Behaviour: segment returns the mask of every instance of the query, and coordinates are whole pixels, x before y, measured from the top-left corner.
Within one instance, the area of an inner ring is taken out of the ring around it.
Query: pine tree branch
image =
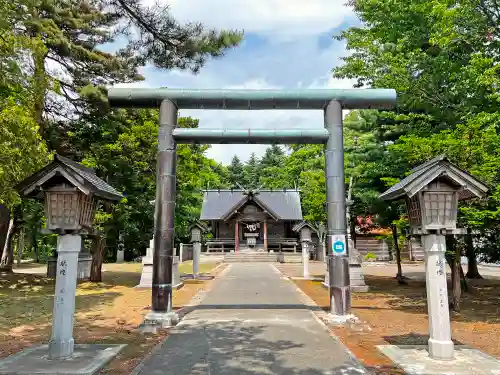
[[[492,4],[489,4],[493,6],[494,10],[489,9],[491,7],[486,4],[486,0],[480,0],[480,4],[479,7],[482,12],[487,18],[491,28],[495,29],[496,33],[500,35],[500,27],[498,23],[498,21],[500,17],[500,5],[497,0],[491,0]]]
[[[152,27],[140,17],[137,13],[137,8],[135,11],[127,4],[125,0],[116,0],[132,19],[134,20],[143,28],[148,32],[156,39],[160,41],[170,47],[176,48],[175,44],[163,37],[162,33]]]

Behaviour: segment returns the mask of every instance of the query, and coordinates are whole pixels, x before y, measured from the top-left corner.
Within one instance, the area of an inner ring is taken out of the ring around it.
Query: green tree
[[[231,164],[227,167],[228,173],[228,181],[231,188],[237,187],[239,183],[240,185],[245,183],[244,166],[240,159],[236,155],[231,159]]]
[[[1,271],[11,271],[13,259],[13,239],[21,220],[22,212],[16,209],[21,201],[15,188],[16,184],[44,165],[49,157],[45,143],[41,138],[38,132],[38,126],[33,117],[33,80],[23,69],[23,52],[28,48],[39,51],[43,51],[43,46],[38,39],[31,39],[23,35],[18,35],[11,29],[11,23],[17,21],[18,17],[14,4],[1,1],[0,6],[0,12],[3,17],[0,23],[0,179],[0,204],[8,214],[7,225],[2,225],[0,236]]]
[[[268,147],[259,162],[259,183],[267,188],[277,188],[290,187],[281,185],[283,181],[283,170],[286,160],[286,156],[282,148],[277,145],[273,145]]]
[[[243,172],[244,179],[242,184],[245,188],[254,189],[258,188],[260,185],[260,178],[259,161],[255,153],[252,153],[249,158],[245,164],[243,169],[244,173]]]
[[[358,86],[385,87],[395,88],[398,93],[398,105],[395,111],[378,113],[371,121],[365,121],[375,141],[374,153],[364,153],[373,163],[368,163],[358,181],[374,187],[393,183],[411,168],[442,152],[464,168],[492,185],[491,196],[483,202],[472,202],[460,208],[462,225],[478,230],[481,236],[480,247],[474,251],[470,235],[467,239],[467,250],[471,263],[470,278],[479,275],[473,263],[478,250],[492,260],[498,252],[495,242],[497,238],[496,214],[497,174],[496,166],[497,152],[494,145],[497,137],[498,69],[498,30],[495,23],[497,5],[489,1],[455,1],[452,6],[445,0],[431,0],[408,3],[403,1],[358,0],[350,2],[365,26],[346,29],[338,38],[346,41],[351,54],[344,59],[344,64],[334,69],[334,76],[340,78],[358,78]],[[369,119],[369,111],[361,111],[361,118]],[[373,198],[372,206],[378,206],[380,202]],[[379,218],[387,221],[389,214]]]
[[[9,98],[0,102],[0,202],[11,208],[16,204],[20,203],[19,195],[15,189],[16,184],[46,164],[48,160],[48,154],[46,146],[38,132],[38,127],[30,114],[29,107],[27,104],[19,105],[19,101],[15,101],[14,98]]]

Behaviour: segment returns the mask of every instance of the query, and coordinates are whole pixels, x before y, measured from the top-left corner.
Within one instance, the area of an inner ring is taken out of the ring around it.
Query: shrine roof
[[[216,189],[214,190],[205,190],[200,220],[222,220],[238,207],[241,207],[245,202],[253,199],[257,205],[261,205],[271,211],[276,218],[280,220],[299,221],[303,219],[301,205],[299,190],[293,189],[285,189],[279,190],[273,189],[263,189],[255,191],[248,195],[248,191],[241,189]]]

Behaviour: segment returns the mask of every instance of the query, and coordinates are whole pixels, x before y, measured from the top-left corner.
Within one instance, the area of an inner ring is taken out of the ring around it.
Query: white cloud
[[[351,88],[354,80],[336,80],[331,77],[331,69],[340,63],[339,57],[346,55],[345,44],[330,39],[330,34],[352,15],[352,10],[344,6],[345,0],[199,0],[169,0],[173,16],[181,22],[202,22],[205,26],[220,29],[244,29],[246,39],[241,46],[230,51],[223,58],[209,61],[198,75],[179,71],[162,72],[148,66],[144,71],[145,81],[121,86],[131,87],[212,88],[258,89],[331,88]],[[180,116],[190,116],[200,119],[200,128],[288,128],[323,127],[323,111],[284,110],[260,111],[234,111],[182,110]],[[235,154],[245,161],[253,151],[260,157],[268,145],[213,145],[207,155],[227,165]]]
[[[316,128],[324,126],[323,119],[323,112],[319,110],[274,110],[264,111],[260,110],[250,111],[223,111],[192,110],[188,111],[182,111],[180,115],[188,115],[200,119],[200,127],[207,128],[234,128],[255,129],[259,128],[276,129],[305,128]],[[240,145],[214,144],[207,152],[207,156],[228,165],[234,154],[243,160],[247,160],[253,151],[259,158],[263,155],[268,145],[254,145],[246,144]],[[352,84],[351,80],[336,80],[332,78],[327,78],[322,86],[319,81],[308,88],[352,88]],[[250,81],[250,82],[226,88],[233,88],[238,89],[242,88],[253,89],[280,89],[281,87],[272,86],[267,84],[263,81]],[[348,113],[348,111],[344,111],[344,115]]]
[[[246,90],[255,90],[276,89],[281,89],[281,87],[274,85],[272,85],[267,82],[263,79],[252,79],[254,80],[247,81],[242,84],[239,84],[229,85],[223,88],[228,89],[232,89],[239,90],[237,89]]]
[[[182,22],[201,22],[207,27],[221,29],[237,29],[270,37],[270,40],[292,40],[298,37],[306,37],[323,33],[341,25],[347,16],[353,15],[352,9],[345,6],[346,0],[209,0],[165,0],[161,2],[169,4],[174,17]],[[153,3],[153,0],[146,0],[145,3]]]

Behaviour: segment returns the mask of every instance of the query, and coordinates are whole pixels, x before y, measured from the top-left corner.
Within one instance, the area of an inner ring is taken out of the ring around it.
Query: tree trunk
[[[396,278],[399,284],[407,284],[404,280],[403,271],[402,273],[401,257],[398,240],[398,236],[397,227],[394,223],[391,226],[392,231],[393,243],[394,250],[396,258],[397,266],[397,273]]]
[[[461,278],[460,271],[461,267],[460,260],[460,250],[456,244],[456,239],[452,236],[447,236],[446,240],[447,248],[446,259],[451,269],[451,284],[452,290],[451,295],[450,308],[454,311],[458,312],[460,308],[461,288]]]
[[[24,228],[21,228],[18,235],[17,255],[17,267],[19,267],[21,263],[23,253],[24,249],[25,235]]]
[[[461,267],[460,260],[460,251],[456,249],[455,254],[453,261],[454,266],[452,269],[452,298],[453,310],[457,312],[460,310],[461,286],[461,282],[460,271]]]
[[[9,227],[11,218],[11,214],[9,209],[5,206],[0,204],[0,250],[3,255],[3,250],[7,241],[8,237]]]
[[[37,232],[35,229],[32,233],[32,243],[35,259],[35,263],[39,263],[39,252],[37,240]]]
[[[468,261],[467,272],[466,277],[470,279],[483,279],[478,270],[478,267],[475,249],[474,250],[473,242],[472,229],[468,227],[466,238],[466,254]]]
[[[94,235],[92,246],[92,260],[90,274],[90,282],[102,282],[102,265],[104,257],[104,249],[105,251],[104,241],[100,234]]]
[[[459,269],[460,273],[461,285],[462,289],[466,292],[470,291],[469,290],[466,277],[465,277],[463,269],[461,264],[459,261]]]
[[[34,118],[39,126],[39,132],[43,137],[46,129],[45,129],[43,116],[46,103],[46,95],[48,86],[48,82],[46,74],[45,65],[45,60],[47,56],[47,52],[40,53],[42,52],[37,51],[33,54],[34,78],[35,85],[34,86]]]
[[[13,262],[14,258],[12,242],[13,234],[14,230],[14,221],[13,217],[10,218],[7,234],[3,248],[2,255],[0,263],[0,272],[4,273],[8,273],[12,272]]]
[[[356,245],[356,230],[355,232],[356,226],[356,221],[351,219],[350,224],[350,228],[351,238],[354,245],[355,247]]]

